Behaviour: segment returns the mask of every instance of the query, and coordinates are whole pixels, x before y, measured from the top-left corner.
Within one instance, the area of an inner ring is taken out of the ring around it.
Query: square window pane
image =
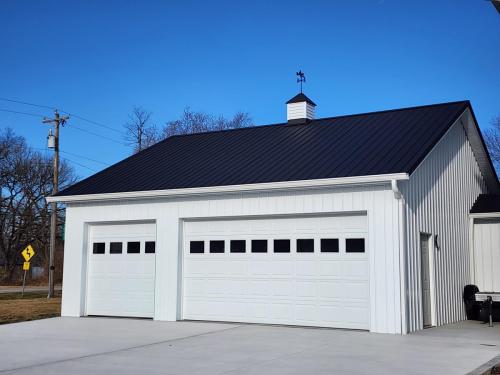
[[[93,243],[93,254],[104,254],[105,252],[105,243],[101,242],[99,243]]]
[[[135,242],[127,242],[127,253],[140,253],[140,242],[139,242],[133,241]]]
[[[110,245],[110,254],[121,254],[122,252],[122,242],[111,242]]]
[[[146,241],[145,244],[145,252],[146,254],[150,254],[155,253],[155,241]]]
[[[321,239],[321,252],[339,252],[339,239],[335,238],[331,238],[327,239]]]
[[[190,253],[204,253],[204,241],[190,241]]]
[[[277,239],[275,240],[274,241],[274,252],[277,253],[290,253],[290,240],[282,239]]]
[[[306,252],[314,252],[314,239],[297,239],[297,252],[303,253]]]
[[[244,240],[231,240],[230,243],[230,252],[233,253],[245,253],[246,251],[246,241]]]
[[[266,253],[267,251],[267,240],[252,240],[251,242],[252,250],[251,248],[252,253]]]
[[[365,251],[365,239],[363,238],[349,238],[351,239],[346,239],[346,253],[364,253]]]
[[[210,253],[224,253],[224,241],[222,240],[214,240],[210,241]]]

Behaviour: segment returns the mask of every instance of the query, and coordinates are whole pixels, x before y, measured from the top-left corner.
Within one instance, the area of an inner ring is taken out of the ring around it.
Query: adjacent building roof
[[[471,209],[470,213],[500,213],[500,194],[481,194],[476,201]]]
[[[321,179],[399,173],[412,173],[455,121],[471,104],[467,101],[448,103],[312,120],[306,124],[279,124],[231,130],[170,137],[60,192],[56,196],[66,196],[220,186]]]

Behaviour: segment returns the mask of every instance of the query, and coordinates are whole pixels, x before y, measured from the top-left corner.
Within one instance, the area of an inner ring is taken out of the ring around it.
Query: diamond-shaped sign
[[[21,253],[27,263],[35,254],[35,252],[32,246],[30,245],[28,245]]]

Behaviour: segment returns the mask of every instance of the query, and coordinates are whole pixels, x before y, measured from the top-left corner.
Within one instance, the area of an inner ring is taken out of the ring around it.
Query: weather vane
[[[304,82],[306,82],[305,74],[300,69],[299,72],[296,73],[297,79],[297,83],[300,83],[300,91],[302,94],[303,89],[302,87]]]

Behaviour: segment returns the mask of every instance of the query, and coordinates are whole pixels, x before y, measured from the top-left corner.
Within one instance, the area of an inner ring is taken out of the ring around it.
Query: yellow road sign
[[[23,263],[23,270],[27,271],[28,270],[30,269],[30,262],[27,261]]]
[[[35,252],[32,246],[30,245],[28,245],[21,253],[27,263],[35,254]]]

